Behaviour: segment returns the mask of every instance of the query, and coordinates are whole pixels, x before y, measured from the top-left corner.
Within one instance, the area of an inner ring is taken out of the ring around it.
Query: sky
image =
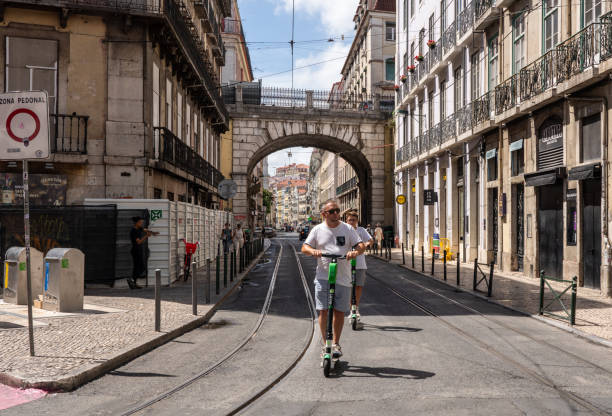
[[[253,74],[256,80],[261,79],[264,86],[291,88],[291,54],[290,43],[292,32],[292,3],[295,1],[294,48],[294,88],[299,89],[330,90],[333,83],[341,79],[340,72],[354,35],[354,25],[353,18],[359,0],[237,0],[253,68]],[[309,164],[311,149],[298,147],[277,152],[268,157],[269,175],[274,175],[275,168],[291,163],[302,163]],[[293,157],[287,157],[290,150]]]

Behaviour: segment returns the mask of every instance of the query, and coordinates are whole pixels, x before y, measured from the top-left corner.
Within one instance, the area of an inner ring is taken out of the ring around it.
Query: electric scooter
[[[351,259],[350,263],[351,263],[352,292],[351,295],[351,311],[350,320],[351,326],[353,330],[357,330],[358,328],[357,312],[356,291],[356,259]]]
[[[328,310],[326,331],[325,350],[322,363],[323,371],[325,377],[329,377],[332,366],[335,369],[340,358],[332,353],[333,331],[333,312],[335,304],[335,290],[337,270],[337,260],[342,259],[346,259],[346,255],[337,255],[324,253],[321,257],[326,257],[331,259],[331,263],[329,265],[328,280],[329,284],[328,303]]]

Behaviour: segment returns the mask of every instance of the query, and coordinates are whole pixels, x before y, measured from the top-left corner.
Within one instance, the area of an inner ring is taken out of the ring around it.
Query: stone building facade
[[[1,81],[4,91],[45,89],[50,97],[52,157],[45,163],[32,162],[32,172],[63,177],[66,183],[66,204],[78,204],[86,198],[164,198],[193,202],[210,207],[218,207],[217,184],[223,177],[220,171],[219,135],[229,128],[229,116],[220,95],[219,81],[225,55],[219,27],[223,18],[230,15],[229,1],[198,2],[191,0],[142,0],[130,2],[98,2],[78,0],[21,0],[4,3],[2,7],[0,33],[0,52],[6,60]],[[0,162],[0,171],[4,176],[19,169],[10,164]]]
[[[416,1],[398,0],[397,81],[395,135],[396,163],[395,173],[396,193],[407,195],[407,204],[397,207],[398,231],[403,241],[430,251],[434,239],[442,239],[462,262],[493,262],[503,271],[517,271],[534,278],[541,274],[568,279],[578,275],[580,284],[612,295],[610,272],[610,206],[608,124],[612,47],[608,4],[583,0],[577,8],[568,0],[540,2],[536,8],[523,1],[501,0],[465,2],[446,0],[415,5]]]

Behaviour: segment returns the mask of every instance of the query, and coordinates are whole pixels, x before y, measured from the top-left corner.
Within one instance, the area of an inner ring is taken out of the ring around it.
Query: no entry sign
[[[0,160],[21,160],[44,159],[49,157],[49,129],[48,100],[47,93],[43,91],[28,91],[26,92],[13,92],[0,94]]]

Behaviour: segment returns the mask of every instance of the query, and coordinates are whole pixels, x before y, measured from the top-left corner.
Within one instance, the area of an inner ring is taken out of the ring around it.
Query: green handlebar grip
[[[351,265],[352,267],[356,267],[356,259],[354,258],[350,260]]]

